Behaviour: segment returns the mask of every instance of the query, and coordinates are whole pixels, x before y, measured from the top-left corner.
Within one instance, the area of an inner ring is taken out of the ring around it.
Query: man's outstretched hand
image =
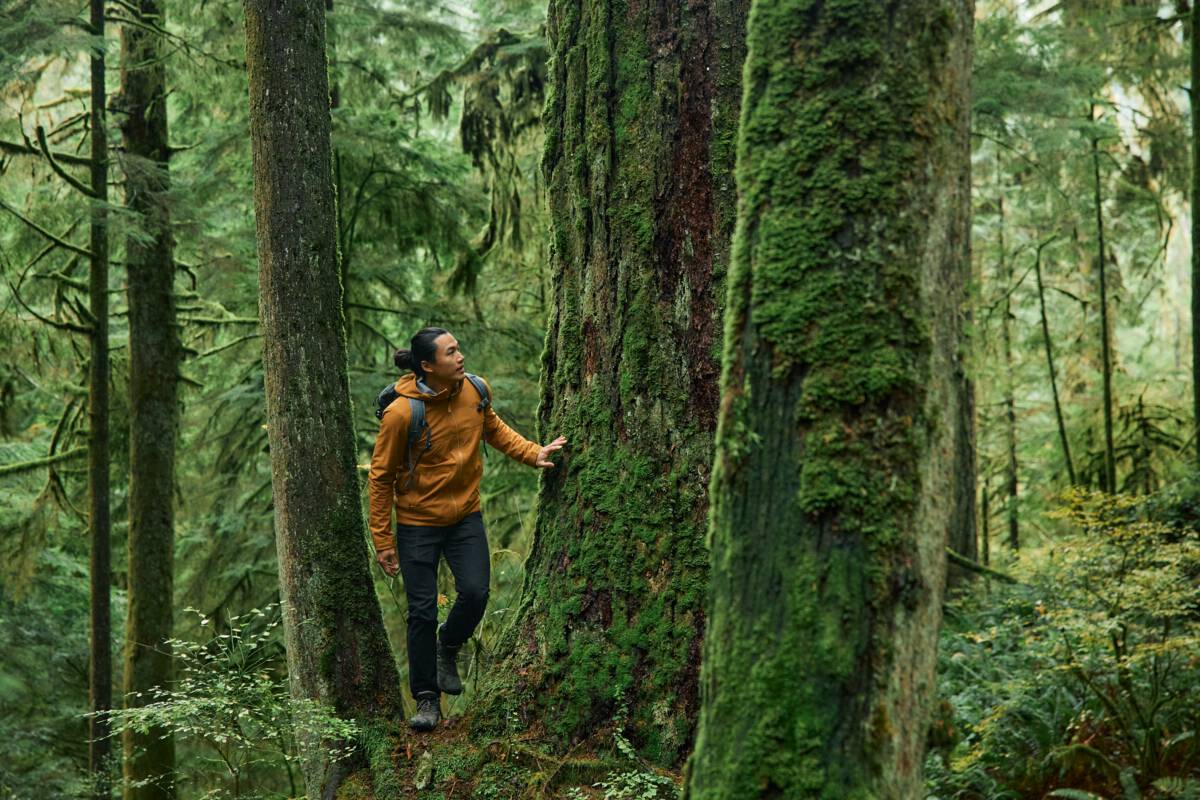
[[[555,451],[560,450],[567,441],[566,437],[560,436],[550,443],[540,449],[535,466],[542,468],[553,468],[556,464],[549,460],[549,455]]]
[[[376,559],[383,570],[389,577],[395,576],[399,569],[397,554],[395,548],[390,548],[376,552]]]

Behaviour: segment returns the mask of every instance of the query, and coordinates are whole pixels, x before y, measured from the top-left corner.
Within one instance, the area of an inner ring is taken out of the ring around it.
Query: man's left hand
[[[535,466],[542,468],[553,468],[556,464],[549,460],[549,455],[555,451],[560,450],[567,441],[566,437],[560,436],[549,444],[541,448],[536,461]]]

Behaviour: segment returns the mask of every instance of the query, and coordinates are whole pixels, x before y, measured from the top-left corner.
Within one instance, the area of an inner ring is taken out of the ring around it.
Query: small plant
[[[652,771],[638,755],[632,743],[623,735],[622,730],[628,717],[628,709],[622,697],[618,695],[618,710],[614,718],[613,742],[625,765],[609,773],[605,780],[594,783],[593,787],[603,790],[603,800],[674,800],[680,796],[674,781],[670,777]]]
[[[299,740],[307,748],[319,742],[353,743],[356,731],[354,724],[333,715],[331,711],[311,701],[290,697],[286,676],[274,668],[278,656],[272,652],[271,638],[281,620],[274,605],[229,618],[227,630],[219,633],[214,622],[192,608],[185,610],[197,614],[201,628],[212,632],[208,641],[167,640],[176,660],[177,681],[172,688],[154,688],[147,703],[111,712],[113,737],[127,730],[143,733],[169,733],[180,739],[196,743],[213,755],[223,782],[232,783],[230,788],[216,788],[205,797],[245,797],[247,775],[254,766],[282,768],[286,773],[293,798],[303,790],[297,770]],[[331,761],[346,757],[353,748],[352,744],[330,746],[327,753]]]

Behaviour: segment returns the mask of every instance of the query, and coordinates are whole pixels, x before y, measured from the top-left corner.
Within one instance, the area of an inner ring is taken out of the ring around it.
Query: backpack
[[[431,447],[431,433],[426,419],[424,399],[409,397],[411,416],[407,437],[406,456],[408,475],[404,489],[411,483],[421,456]],[[385,409],[400,396],[395,388],[395,384],[391,383],[379,392],[376,399],[376,417],[381,421]],[[476,390],[480,398],[477,410],[483,414],[490,404],[490,394],[486,385],[480,377],[467,373],[466,378]],[[423,435],[425,444],[414,457],[415,445]]]

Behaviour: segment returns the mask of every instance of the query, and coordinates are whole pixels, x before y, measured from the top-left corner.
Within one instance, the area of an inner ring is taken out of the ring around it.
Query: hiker
[[[465,372],[463,354],[456,338],[443,328],[425,327],[411,339],[411,349],[395,352],[396,367],[412,370],[379,395],[380,423],[369,474],[370,528],[378,563],[389,578],[401,571],[408,603],[407,640],[410,688],[418,709],[408,723],[416,730],[432,730],[440,720],[440,692],[458,695],[463,690],[455,658],[482,618],[490,586],[490,553],[480,509],[481,439],[512,458],[532,467],[553,468],[549,456],[566,444],[563,436],[544,446],[527,440],[507,426],[493,411],[491,389],[483,379]],[[437,571],[443,554],[454,577],[457,596],[445,623],[437,626]],[[397,523],[394,538],[390,528],[394,505]]]

